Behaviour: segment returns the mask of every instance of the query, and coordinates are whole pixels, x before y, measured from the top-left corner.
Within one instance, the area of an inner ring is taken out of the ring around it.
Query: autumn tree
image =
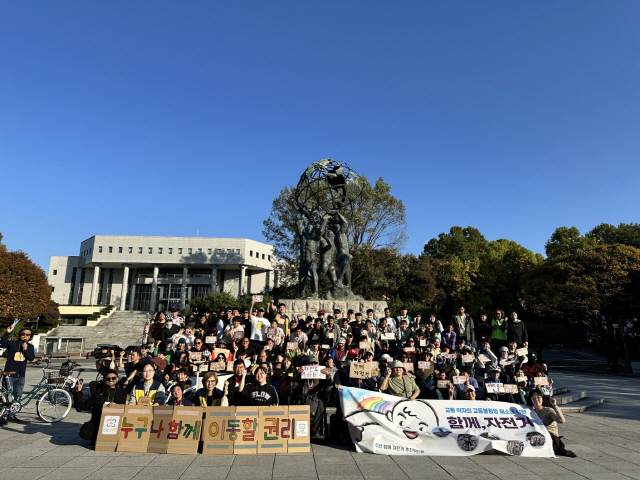
[[[595,239],[582,236],[579,230],[575,227],[565,227],[563,226],[556,229],[552,234],[550,238],[545,245],[545,252],[548,258],[552,258],[573,253],[580,249],[588,248],[597,244],[596,243]]]
[[[25,319],[34,319],[47,309],[51,296],[51,289],[44,271],[32,262],[24,252],[18,251],[10,252],[0,248],[0,328],[8,326],[14,318]]]

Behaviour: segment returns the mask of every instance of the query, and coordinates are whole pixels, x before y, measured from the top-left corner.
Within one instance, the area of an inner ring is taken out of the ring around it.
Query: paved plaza
[[[584,413],[566,415],[567,423],[559,426],[568,449],[575,452],[579,458],[534,459],[501,455],[479,455],[467,457],[415,457],[360,454],[331,443],[327,446],[313,445],[311,454],[239,455],[199,455],[195,456],[94,452],[86,447],[88,443],[77,436],[80,425],[89,418],[89,414],[72,411],[66,419],[56,424],[47,424],[40,421],[35,413],[34,404],[20,414],[21,424],[12,423],[0,428],[0,480],[80,480],[84,479],[115,480],[144,479],[165,480],[205,478],[254,480],[285,478],[330,480],[454,478],[480,480],[532,480],[536,478],[552,478],[556,480],[591,479],[640,479],[640,378],[626,376],[615,377],[593,374],[556,372],[552,375],[556,386],[567,386],[573,390],[586,390],[589,396],[608,398],[606,403]],[[38,367],[28,367],[27,384],[33,384],[42,372]],[[83,374],[85,381],[94,378],[91,368],[93,361],[82,361],[88,371]]]

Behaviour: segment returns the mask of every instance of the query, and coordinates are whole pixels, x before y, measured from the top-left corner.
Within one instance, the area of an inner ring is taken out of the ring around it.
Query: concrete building
[[[189,237],[121,236],[97,235],[81,242],[78,256],[51,256],[48,278],[53,290],[52,299],[62,305],[113,305],[119,310],[134,310],[151,311],[161,308],[183,308],[193,298],[200,297],[212,291],[224,291],[236,296],[246,293],[268,292],[274,285],[273,265],[275,261],[272,247],[264,243],[248,239]]]

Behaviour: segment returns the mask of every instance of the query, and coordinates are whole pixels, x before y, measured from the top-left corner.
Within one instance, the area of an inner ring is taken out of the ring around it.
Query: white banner
[[[546,428],[532,409],[515,404],[500,402],[456,400],[452,401],[436,400],[409,399],[351,387],[339,387],[342,410],[349,427],[350,434],[358,452],[399,455],[467,456],[494,449],[508,454],[532,457],[554,457],[551,438]]]

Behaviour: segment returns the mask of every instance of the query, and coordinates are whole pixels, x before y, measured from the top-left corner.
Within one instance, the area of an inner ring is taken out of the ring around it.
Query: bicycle
[[[36,403],[36,410],[40,419],[46,422],[52,423],[60,421],[67,416],[72,407],[72,398],[69,392],[64,389],[70,377],[56,377],[47,371],[50,364],[50,359],[43,359],[43,375],[40,381],[30,391],[23,395],[22,400],[15,400],[13,397],[13,389],[7,389],[4,385],[0,386],[0,419],[6,414],[15,415],[30,403],[34,398],[38,397]],[[3,377],[8,376],[12,372],[2,372]],[[60,382],[63,386],[63,388],[56,387]],[[40,395],[38,393],[44,389],[45,391]]]

